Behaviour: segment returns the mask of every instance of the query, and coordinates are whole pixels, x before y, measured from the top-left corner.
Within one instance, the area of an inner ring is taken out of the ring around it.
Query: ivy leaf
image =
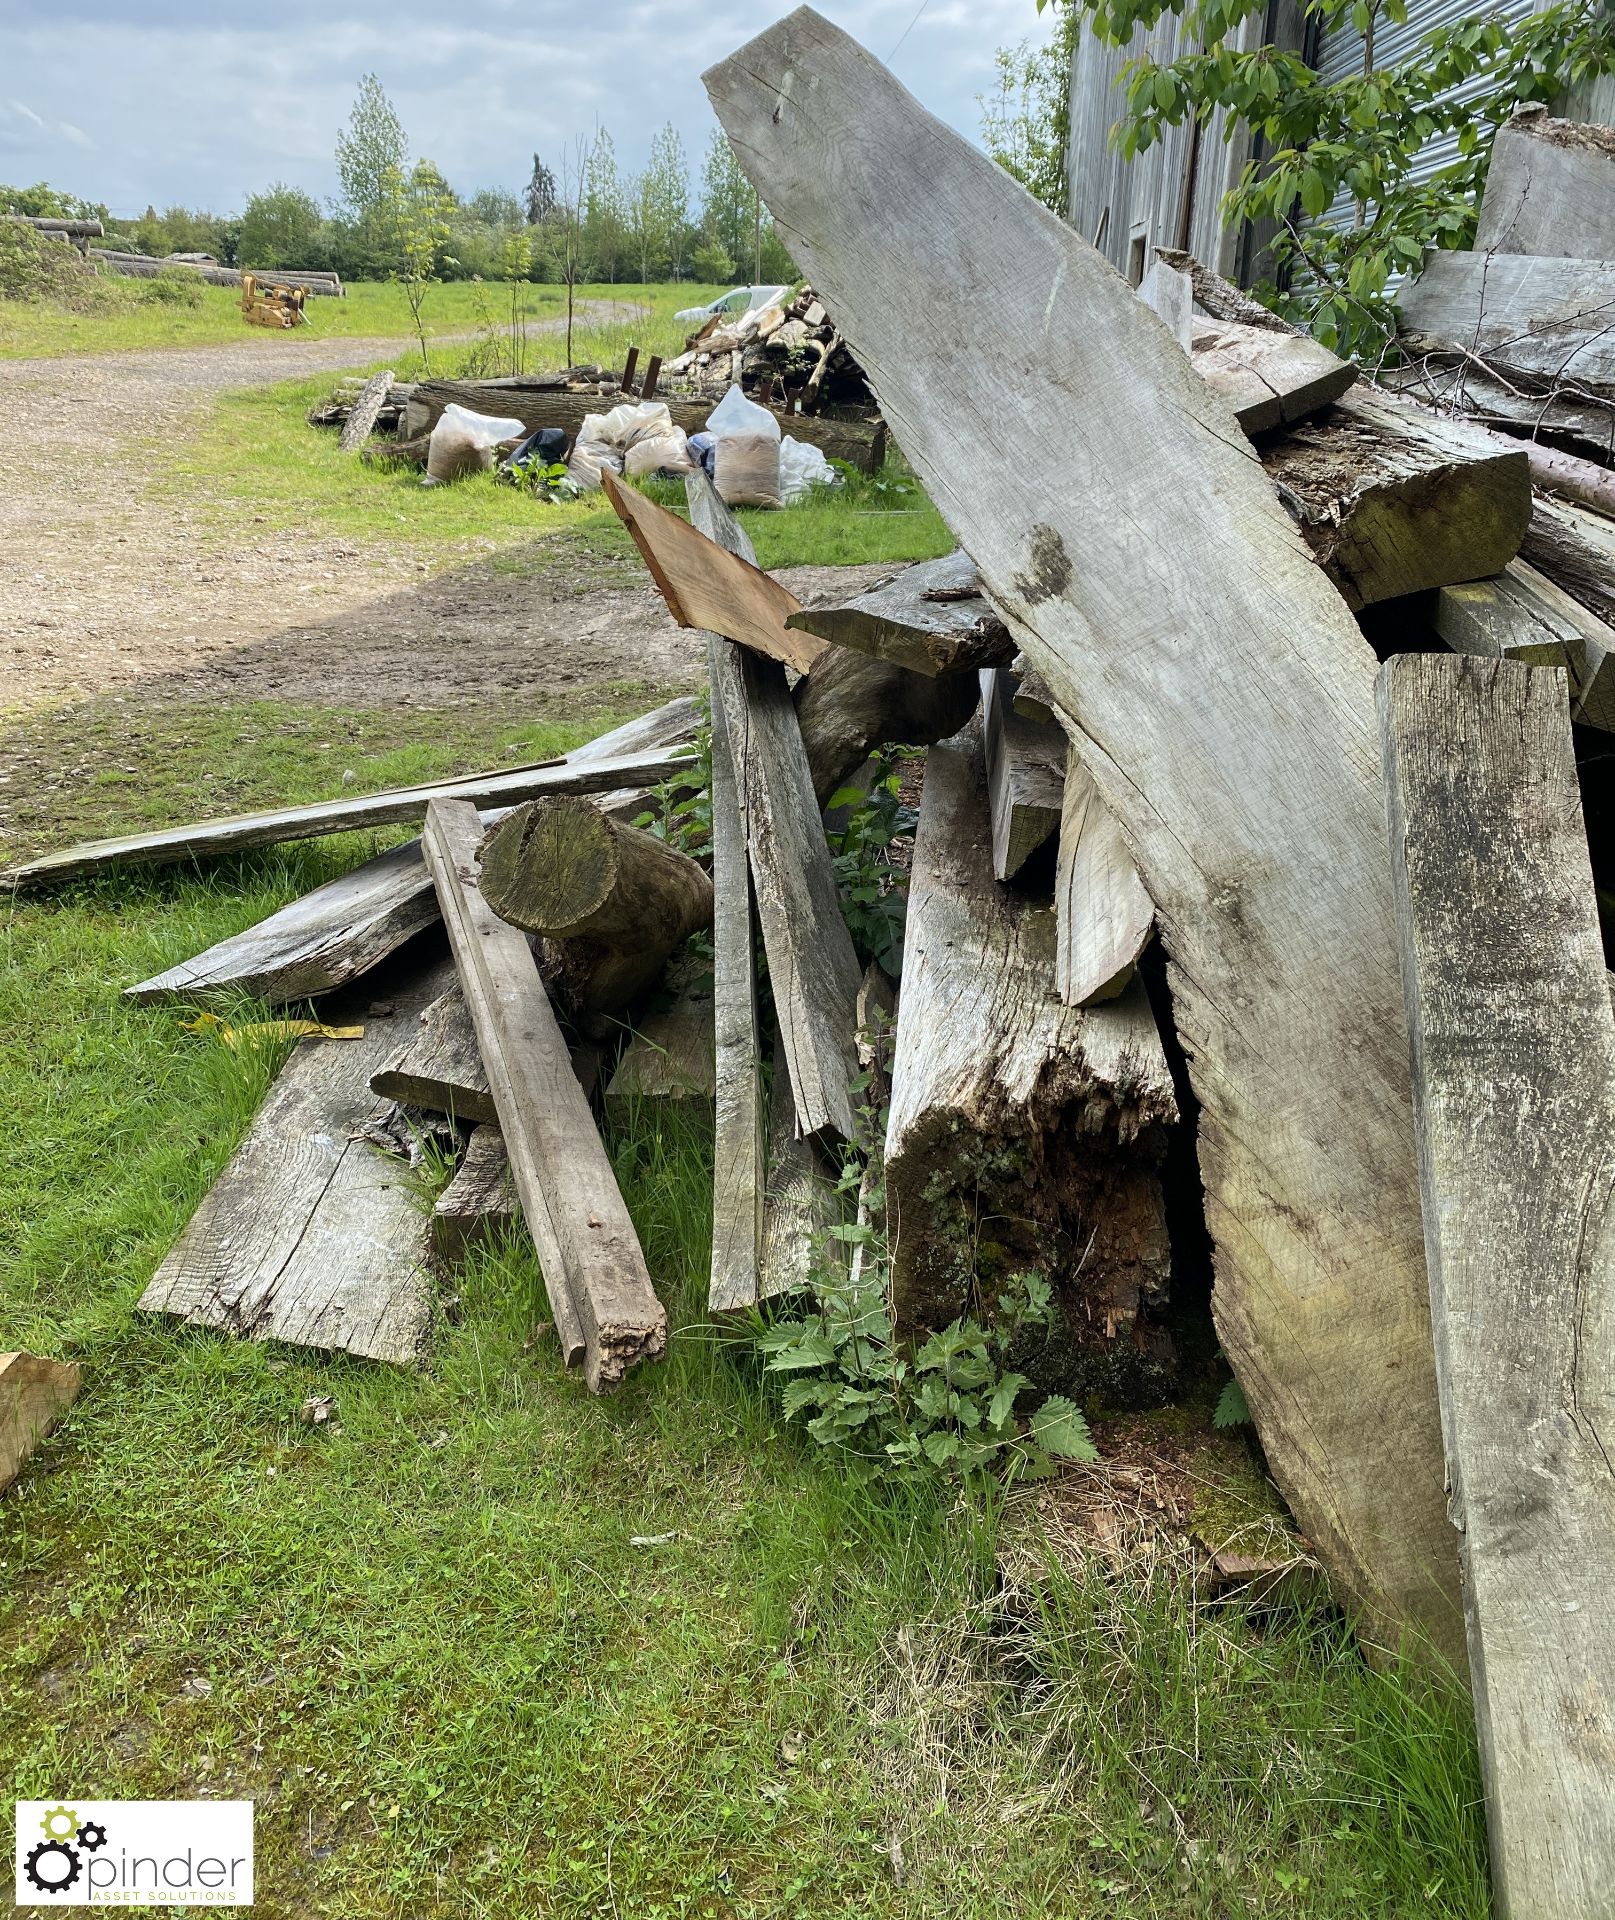
[[[1051,1395],[1032,1417],[1029,1428],[1030,1438],[1037,1447],[1055,1457],[1088,1462],[1097,1461],[1099,1456],[1092,1440],[1088,1424],[1079,1407],[1066,1396]]]

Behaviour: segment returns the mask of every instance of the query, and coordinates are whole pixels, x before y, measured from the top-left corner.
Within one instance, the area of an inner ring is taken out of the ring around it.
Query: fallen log
[[[680,626],[716,633],[806,674],[825,650],[825,642],[788,631],[787,617],[801,607],[795,596],[756,566],[711,541],[694,526],[647,499],[606,471],[601,476],[607,499],[629,531],[672,616]]]
[[[1445,358],[1477,357],[1493,374],[1550,395],[1562,389],[1611,403],[1615,394],[1615,261],[1595,258],[1534,258],[1521,254],[1438,252],[1429,255],[1418,279],[1402,289],[1397,298],[1399,343],[1412,356],[1430,354]]]
[[[1473,245],[1476,253],[1615,260],[1615,134],[1609,128],[1550,118],[1542,106],[1518,108],[1510,122],[1495,134]]]
[[[712,922],[713,888],[698,862],[647,831],[609,820],[586,800],[560,797],[520,805],[489,832],[481,844],[479,878],[482,898],[500,919],[540,938],[539,965],[553,997],[577,1020],[630,1009],[659,978],[669,958]]]
[[[655,1296],[635,1232],[524,936],[496,918],[476,887],[476,851],[482,834],[474,806],[462,800],[433,800],[429,809],[422,843],[485,1067],[522,1212],[537,1250],[563,1358],[569,1367],[581,1359],[590,1391],[613,1390],[637,1361],[661,1357],[667,1338],[666,1314]]]
[[[855,1013],[860,971],[842,913],[803,738],[781,665],[744,650],[717,648],[712,654],[714,732],[720,715],[735,770],[737,803],[799,1128],[805,1134],[853,1137],[852,1082],[856,1076]],[[694,521],[711,528],[727,550],[748,557],[751,543],[702,472],[685,481]]]
[[[77,239],[105,237],[103,224],[99,218],[80,219],[38,217],[8,213],[0,217],[13,224],[25,225],[38,232],[58,234]]]
[[[422,1358],[431,1325],[433,1290],[427,1267],[427,1231],[403,1162],[377,1151],[357,1135],[375,1106],[369,1076],[395,1047],[398,1028],[446,988],[452,975],[445,960],[388,980],[391,1019],[366,1014],[368,992],[330,1010],[333,1024],[350,1015],[362,1019],[363,1038],[352,1040],[303,1039],[292,1051],[239,1148],[140,1297],[139,1309],[253,1340],[273,1340],[409,1366]]]
[[[1523,440],[1530,450],[1547,450],[1543,442],[1589,456],[1588,464],[1615,460],[1615,406],[1572,390],[1546,393],[1535,391],[1532,384],[1506,381],[1490,373],[1482,362],[1470,355],[1457,358],[1426,354],[1396,367],[1381,368],[1378,382],[1414,402],[1473,425]]]
[[[1446,1517],[1401,996],[1383,834],[1383,782],[1372,731],[1374,657],[1251,455],[1231,415],[1099,255],[982,154],[930,116],[852,40],[804,7],[704,76],[720,120],[801,263],[827,295],[911,464],[980,569],[986,591],[1091,747],[1088,768],[1133,850],[1161,922],[1175,1013],[1200,1111],[1199,1154],[1217,1273],[1212,1309],[1278,1483],[1336,1583],[1390,1642],[1420,1631],[1463,1662],[1456,1555]],[[1117,527],[1151,529],[1151,538],[1118,542]]]
[[[1615,625],[1615,522],[1566,502],[1551,501],[1538,497],[1521,549],[1521,556],[1605,624]]]
[[[607,412],[614,403],[610,395],[567,392],[522,380],[510,382],[417,382],[405,414],[403,434],[408,441],[427,436],[446,405],[454,403],[484,414],[520,419],[529,432],[542,428],[558,428],[574,439],[586,416]],[[883,421],[851,421],[793,414],[779,416],[782,432],[819,449],[826,457],[867,473],[876,473],[885,461],[886,429]],[[664,393],[656,396],[668,405],[673,424],[691,435],[705,430],[714,400],[684,401]]]
[[[1532,512],[1528,461],[1523,449],[1501,447],[1461,425],[1402,407],[1365,389],[1261,448],[1259,457],[1322,567],[1353,609],[1499,571],[1516,555]]]
[[[1103,1391],[1107,1399],[1128,1401],[1168,1384],[1157,1330],[1171,1270],[1159,1171],[1176,1104],[1159,1036],[1141,985],[1103,1007],[1081,1012],[1061,1005],[1054,989],[1055,923],[1051,909],[999,884],[994,875],[986,776],[978,728],[929,752],[914,853],[885,1157],[893,1319],[907,1337],[946,1326],[964,1314],[997,1308],[996,1290],[1013,1276],[1034,1270],[1053,1282],[1060,1318],[1044,1352],[1015,1361],[1047,1388]]]
[[[815,792],[821,806],[878,747],[891,743],[922,746],[950,736],[967,722],[980,694],[967,675],[926,676],[866,655],[832,646],[792,693]]]
[[[473,1248],[492,1242],[511,1232],[521,1221],[520,1207],[503,1138],[496,1124],[484,1123],[473,1128],[459,1170],[434,1204],[431,1223],[433,1247],[439,1259],[447,1264],[459,1263]]]
[[[15,1480],[27,1457],[77,1397],[82,1373],[77,1364],[60,1362],[28,1352],[14,1351],[0,1354],[0,1493]]]
[[[594,793],[629,787],[647,787],[669,780],[690,764],[690,755],[663,749],[585,763],[559,760],[366,795],[213,820],[79,845],[0,871],[0,885],[19,890],[87,875],[108,867],[173,864],[204,856],[422,819],[432,799],[461,799],[479,806],[512,805],[539,795]]]
[[[1615,631],[1526,561],[1516,559],[1498,576],[1443,589],[1438,595],[1432,624],[1454,652],[1491,659],[1512,658],[1533,666],[1557,666],[1565,672],[1572,720],[1615,732]]]
[[[1056,989],[1067,1006],[1087,1006],[1115,998],[1132,983],[1137,963],[1154,931],[1154,908],[1118,828],[1080,757],[1081,741],[1069,742],[1063,791],[1055,888],[1056,937]]]
[[[370,970],[439,917],[435,894],[416,838],[376,856],[191,959],[125,990],[138,1003],[186,1000],[235,988],[277,1005],[328,993]],[[568,754],[565,764],[574,767],[642,752],[672,749],[693,743],[701,711],[691,696],[682,696],[607,733]],[[631,789],[623,794],[625,809],[639,810],[640,795]],[[619,803],[616,791],[602,795],[599,805],[608,809]],[[483,824],[492,825],[501,812],[489,809]]]
[[[160,276],[183,275],[193,276],[207,284],[240,290],[241,279],[239,270],[215,266],[207,266],[125,253],[115,250],[90,246],[86,251],[86,257],[108,271],[121,277],[152,279]]]
[[[339,441],[339,451],[345,454],[356,453],[371,435],[378,416],[389,397],[394,377],[391,370],[382,370],[371,376],[360,390],[342,426]]]
[[[419,1012],[414,1032],[408,1033],[394,1052],[371,1074],[370,1088],[381,1099],[442,1114],[462,1122],[495,1123],[497,1118],[478,1045],[461,989],[457,983]]]
[[[1299,335],[1301,330],[1182,249],[1159,247],[1155,250],[1157,259],[1187,275],[1195,301],[1209,317],[1283,335]]]
[[[1510,1915],[1596,1920],[1608,1912],[1615,1815],[1608,1768],[1615,1747],[1615,1609],[1615,1462],[1615,1028],[1565,698],[1554,677],[1505,662],[1409,655],[1386,664],[1379,689],[1391,852],[1409,1026],[1436,1361],[1454,1522],[1465,1566],[1464,1596],[1497,1909]]]
[[[1014,681],[1006,669],[984,670],[979,681],[992,829],[994,870],[999,880],[1011,879],[1060,828],[1067,756],[1066,735],[1057,723],[1029,721],[1014,710]]]
[[[1000,619],[981,594],[974,562],[961,551],[939,560],[920,563],[839,607],[803,609],[789,616],[787,626],[927,676],[974,672],[992,666],[1007,665],[1017,651]]]

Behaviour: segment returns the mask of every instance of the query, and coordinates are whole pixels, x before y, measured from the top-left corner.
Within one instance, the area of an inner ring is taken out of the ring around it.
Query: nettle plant
[[[1426,33],[1395,67],[1376,64],[1376,35],[1381,25],[1406,23],[1408,0],[1302,0],[1302,12],[1319,29],[1350,30],[1362,41],[1360,69],[1346,78],[1326,80],[1297,53],[1266,45],[1245,51],[1235,44],[1248,20],[1265,18],[1267,0],[1068,0],[1099,40],[1119,47],[1170,13],[1182,21],[1180,44],[1197,49],[1162,63],[1145,54],[1129,63],[1121,79],[1124,105],[1110,138],[1128,158],[1147,150],[1170,127],[1226,109],[1225,138],[1244,127],[1258,136],[1257,153],[1221,206],[1224,224],[1277,223],[1271,246],[1280,285],[1259,289],[1266,302],[1336,350],[1371,362],[1383,356],[1393,336],[1387,286],[1392,275],[1416,270],[1427,250],[1469,246],[1495,133],[1523,102],[1553,103],[1565,89],[1615,66],[1615,14],[1589,0],[1562,0],[1512,23],[1476,14]],[[1412,179],[1413,162],[1429,140],[1456,133],[1458,159],[1425,182]],[[1307,224],[1339,203],[1345,217],[1329,225]]]

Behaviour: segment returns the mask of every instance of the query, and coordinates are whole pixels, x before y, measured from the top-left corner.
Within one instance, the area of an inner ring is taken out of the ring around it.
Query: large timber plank
[[[1408,354],[1477,355],[1498,375],[1531,383],[1545,393],[1563,389],[1608,401],[1615,396],[1615,259],[1537,258],[1522,254],[1439,251],[1428,256],[1419,277],[1397,295],[1399,343]]]
[[[1607,260],[1615,258],[1615,130],[1548,117],[1539,108],[1521,110],[1494,138],[1474,243],[1475,252]]]
[[[797,259],[824,293],[903,447],[1026,653],[1089,742],[1088,769],[1124,831],[1161,920],[1177,1020],[1201,1108],[1200,1156],[1217,1267],[1213,1309],[1275,1474],[1334,1577],[1387,1639],[1415,1627],[1462,1660],[1456,1550],[1448,1527],[1373,700],[1373,654],[1292,524],[1229,410],[1101,256],[965,140],[933,118],[850,37],[804,7],[705,75],[719,117]]]
[[[361,1040],[303,1039],[280,1072],[248,1134],[140,1297],[139,1308],[256,1340],[270,1339],[407,1365],[421,1358],[430,1327],[432,1299],[426,1220],[412,1193],[407,1164],[352,1136],[377,1103],[368,1082],[406,1022],[450,983],[452,969],[441,959],[420,972],[387,981],[392,1018],[364,1017],[365,995],[346,1010],[340,1001],[328,1011],[334,1024],[349,1010],[365,1025]]]
[[[1437,595],[1433,624],[1454,651],[1480,657],[1518,659],[1529,665],[1559,667],[1565,672],[1573,720],[1615,732],[1615,631],[1525,560],[1515,560],[1498,576],[1447,587]]]
[[[918,563],[839,606],[804,609],[790,616],[787,624],[831,643],[930,676],[979,671],[1009,664],[1016,650],[1003,623],[983,597],[975,564],[964,552],[958,551],[936,560]]]
[[[1487,1797],[1497,1911],[1511,1920],[1602,1920],[1609,1912],[1615,1851],[1615,1393],[1615,1032],[1563,683],[1515,662],[1413,655],[1389,661],[1379,680],[1390,838],[1410,1036],[1436,1358],[1454,1519],[1462,1545],[1470,1659]]]

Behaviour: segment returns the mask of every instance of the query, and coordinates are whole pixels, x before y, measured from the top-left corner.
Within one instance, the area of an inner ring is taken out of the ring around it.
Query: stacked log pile
[[[716,315],[687,339],[685,353],[667,362],[663,370],[669,378],[686,380],[694,389],[718,394],[737,381],[748,394],[765,392],[777,398],[788,412],[816,413],[832,409],[862,414],[873,410],[874,398],[865,375],[814,287],[805,284],[790,300],[734,318]]]

